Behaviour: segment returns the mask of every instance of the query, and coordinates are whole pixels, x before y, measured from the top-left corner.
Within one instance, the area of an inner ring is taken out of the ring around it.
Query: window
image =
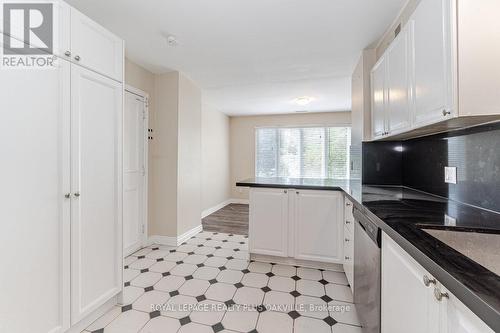
[[[256,177],[318,178],[349,179],[349,152],[351,131],[350,127],[307,127],[303,128],[256,128]]]

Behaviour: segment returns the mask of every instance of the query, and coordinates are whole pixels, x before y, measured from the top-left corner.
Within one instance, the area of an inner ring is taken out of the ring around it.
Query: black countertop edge
[[[478,295],[435,262],[403,236],[387,224],[346,192],[345,193],[354,203],[354,205],[379,226],[380,229],[390,237],[425,269],[432,275],[444,286],[474,313],[480,318],[492,329],[496,332],[500,332],[500,314],[499,309],[495,308]]]
[[[500,311],[499,302],[489,302],[472,290],[432,259],[409,240],[401,233],[392,227],[363,204],[362,192],[361,188],[354,189],[349,185],[349,180],[343,181],[316,181],[296,179],[292,179],[288,183],[286,178],[277,178],[261,179],[257,178],[237,182],[236,186],[244,187],[263,188],[280,188],[312,190],[317,190],[340,191],[344,192],[347,198],[352,201],[355,207],[379,226],[379,228],[389,236],[423,267],[431,274],[447,289],[454,295],[466,306],[496,332],[500,332]],[[449,200],[429,194],[423,194],[430,197],[434,197],[438,200]],[[380,188],[404,188],[401,186],[380,186]],[[433,228],[433,226],[425,225],[426,228]],[[454,250],[450,248],[451,251],[458,253]]]

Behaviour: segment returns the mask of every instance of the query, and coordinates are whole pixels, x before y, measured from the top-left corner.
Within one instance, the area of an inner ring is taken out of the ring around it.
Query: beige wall
[[[203,104],[202,111],[202,207],[202,211],[206,210],[230,199],[230,124],[229,117],[207,104]]]
[[[170,72],[165,74],[155,76],[155,91],[157,104],[155,117],[151,123],[154,138],[151,142],[150,148],[152,163],[152,171],[150,174],[152,181],[150,192],[149,201],[152,207],[151,211],[149,235],[173,236],[177,235],[177,171],[178,166],[177,162],[178,146],[178,112],[179,72]]]
[[[351,125],[351,117],[350,112],[332,112],[328,113],[315,113],[288,115],[264,116],[230,117],[230,129],[231,191],[232,198],[241,199],[248,199],[248,189],[238,188],[234,185],[238,181],[255,176],[255,128],[265,126],[286,126],[309,125]]]
[[[188,78],[180,73],[179,78],[178,130],[178,163],[177,194],[177,235],[180,235],[200,225],[201,223],[201,167],[202,163],[201,158],[201,90]]]

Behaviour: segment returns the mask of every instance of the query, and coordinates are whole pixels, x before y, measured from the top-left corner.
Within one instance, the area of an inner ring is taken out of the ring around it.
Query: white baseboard
[[[149,237],[148,242],[150,244],[156,244],[170,246],[178,246],[195,235],[202,231],[202,224],[193,228],[182,234],[176,237],[174,236],[169,236],[153,235]]]
[[[202,219],[208,216],[230,204],[248,204],[250,200],[246,199],[239,199],[233,198],[225,201],[217,205],[207,209],[202,212],[201,217]]]

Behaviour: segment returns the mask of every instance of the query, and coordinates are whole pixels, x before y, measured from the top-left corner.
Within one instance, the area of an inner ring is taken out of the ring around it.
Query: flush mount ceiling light
[[[301,96],[303,97],[299,97],[294,100],[295,103],[301,106],[304,106],[310,104],[313,100],[313,98],[308,96]]]

